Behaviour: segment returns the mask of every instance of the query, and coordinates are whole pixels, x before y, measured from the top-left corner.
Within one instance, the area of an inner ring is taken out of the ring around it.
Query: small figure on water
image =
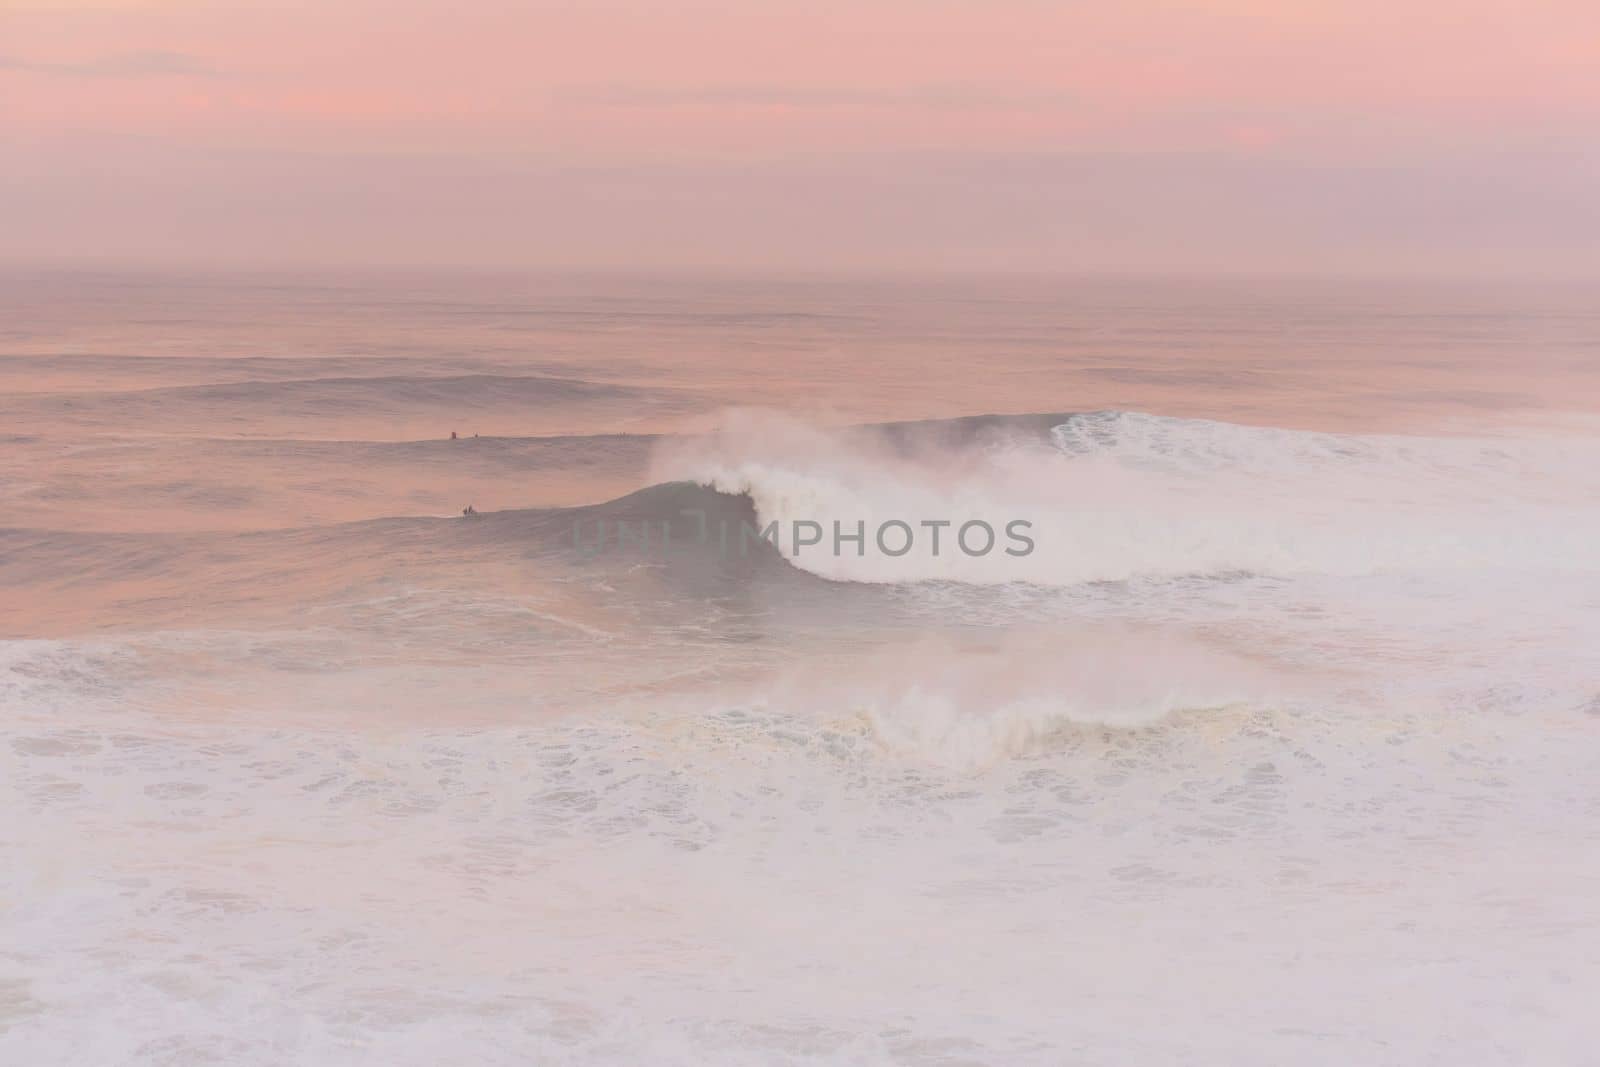
[[[473,506],[470,504],[463,509],[462,514],[464,518],[473,518],[478,516],[479,514]]]

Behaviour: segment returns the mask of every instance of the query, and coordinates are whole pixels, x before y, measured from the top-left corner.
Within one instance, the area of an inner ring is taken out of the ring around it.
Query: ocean
[[[706,278],[383,274],[306,277],[9,272],[0,276],[0,1062],[20,1064],[1597,1064],[1600,939],[1600,307],[1593,287],[1231,280]]]

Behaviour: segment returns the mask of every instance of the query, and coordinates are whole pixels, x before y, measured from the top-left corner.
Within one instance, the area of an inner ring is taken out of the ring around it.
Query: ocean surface
[[[0,273],[0,1062],[19,1065],[858,1064],[1600,1064],[1600,428],[1600,289],[1288,282],[748,280],[398,275],[301,278]]]

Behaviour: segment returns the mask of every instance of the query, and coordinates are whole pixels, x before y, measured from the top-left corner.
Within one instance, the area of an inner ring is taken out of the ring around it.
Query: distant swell
[[[174,386],[112,393],[70,393],[42,394],[26,398],[29,406],[64,411],[94,410],[110,404],[120,410],[232,410],[259,406],[310,414],[338,415],[352,410],[402,410],[429,406],[552,405],[598,399],[640,398],[647,392],[626,386],[561,377],[518,375],[475,374],[455,376],[403,376],[337,377]]]

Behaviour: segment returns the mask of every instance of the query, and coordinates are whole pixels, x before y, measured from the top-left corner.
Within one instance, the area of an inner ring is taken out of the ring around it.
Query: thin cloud
[[[881,108],[950,111],[996,110],[1051,110],[1071,106],[1080,101],[1071,94],[1051,90],[996,91],[982,87],[953,84],[933,84],[890,89],[868,88],[806,88],[769,85],[731,85],[678,88],[642,86],[570,86],[556,93],[559,100],[580,105],[613,108],[648,108],[694,106],[731,107],[779,107],[810,110],[849,108]]]
[[[12,56],[0,55],[0,70],[7,70],[67,77],[100,78],[193,77],[218,77],[220,72],[200,58],[184,53],[159,50],[142,50],[108,54],[85,62],[69,63],[32,61]]]

